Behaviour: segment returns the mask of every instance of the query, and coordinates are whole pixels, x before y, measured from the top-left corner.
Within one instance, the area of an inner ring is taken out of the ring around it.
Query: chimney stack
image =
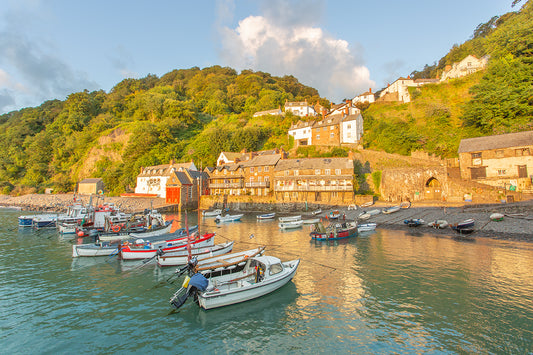
[[[369,93],[372,93],[372,89],[370,87],[369,89]]]

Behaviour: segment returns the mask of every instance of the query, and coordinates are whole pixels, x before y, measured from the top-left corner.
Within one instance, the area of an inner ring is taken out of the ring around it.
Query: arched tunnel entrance
[[[425,185],[425,199],[430,200],[441,200],[442,198],[442,189],[440,181],[433,177],[429,178],[431,179],[428,179]]]

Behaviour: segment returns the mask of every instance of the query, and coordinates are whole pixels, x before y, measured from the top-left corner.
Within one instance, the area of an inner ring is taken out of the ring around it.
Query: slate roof
[[[342,114],[334,114],[336,115],[332,115],[328,116],[323,120],[316,122],[316,124],[312,127],[315,128],[324,127],[326,126],[337,125],[341,122],[342,122],[344,115]]]
[[[100,178],[87,178],[85,179],[84,179],[79,182],[80,184],[83,183],[96,183],[102,181],[102,179]]]
[[[301,159],[283,159],[278,162],[273,171],[297,170],[312,169],[353,169],[353,162],[348,158],[305,158]]]
[[[277,163],[281,158],[282,157],[278,154],[274,155],[265,155],[257,156],[251,160],[245,163],[243,163],[243,167],[267,166],[273,166],[277,164]]]
[[[520,147],[533,145],[533,131],[526,131],[522,132],[512,133],[507,134],[472,138],[465,139],[461,140],[458,151],[458,153],[463,153],[498,149],[514,147]]]

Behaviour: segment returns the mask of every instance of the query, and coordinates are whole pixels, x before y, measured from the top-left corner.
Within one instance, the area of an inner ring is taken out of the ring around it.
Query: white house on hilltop
[[[453,63],[453,66],[447,65],[442,75],[441,81],[444,81],[448,79],[455,78],[463,77],[470,74],[482,69],[487,65],[489,57],[485,56],[480,59],[472,55],[469,55],[459,62]]]
[[[355,104],[359,102],[362,103],[371,103],[375,102],[375,97],[373,92],[372,94],[372,90],[373,89],[369,88],[369,91],[357,96],[352,99],[352,103]]]
[[[306,116],[316,116],[317,114],[314,107],[313,106],[308,104],[307,100],[303,101],[305,102],[290,102],[286,101],[284,109],[285,109],[285,112],[292,112],[294,115],[303,117]]]

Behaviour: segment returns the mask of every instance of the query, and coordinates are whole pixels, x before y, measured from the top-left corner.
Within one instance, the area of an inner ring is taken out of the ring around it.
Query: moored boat
[[[127,242],[120,249],[120,257],[124,260],[131,260],[146,259],[154,257],[159,253],[161,254],[168,253],[177,252],[188,247],[193,248],[205,247],[214,245],[214,233],[209,233],[197,237],[187,243],[187,242],[176,245],[169,246],[159,245],[153,245],[149,242],[144,244],[131,244]]]
[[[234,243],[233,241],[215,245],[213,246],[195,248],[191,248],[190,256],[195,258],[199,261],[209,258],[216,257],[226,254],[232,251]],[[160,254],[162,255],[157,255],[156,259],[159,266],[175,266],[186,265],[189,259],[189,253],[186,248],[181,250],[173,252],[165,253]]]
[[[275,213],[271,213],[259,215],[258,214],[257,219],[261,220],[268,219],[273,219],[275,217],[276,213],[274,212]]]
[[[382,213],[385,214],[389,214],[400,211],[401,207],[399,206],[393,206],[383,209]]]
[[[311,215],[315,216],[322,213],[322,209],[318,208],[320,209],[315,210],[311,212]]]
[[[423,219],[419,218],[413,218],[409,219],[405,219],[403,223],[410,227],[417,227],[422,225],[426,222]]]
[[[303,220],[296,220],[292,221],[280,222],[278,224],[279,228],[284,230],[287,229],[293,229],[301,227],[303,224]]]
[[[475,224],[475,220],[473,219],[468,219],[461,222],[450,225],[451,228],[456,231],[463,229],[473,229],[473,228]]]
[[[341,215],[340,211],[336,210],[329,212],[327,216],[329,220],[330,219],[338,219]]]
[[[202,212],[202,215],[205,217],[215,217],[222,214],[222,210],[220,209],[213,209],[215,210],[207,211],[207,210]]]
[[[303,221],[303,224],[314,224],[320,222],[320,218],[310,218],[308,219],[301,220]]]
[[[195,274],[184,282],[184,286],[175,293],[170,300],[170,303],[177,308],[184,304],[187,297],[194,294],[198,302],[199,306],[205,309],[210,309],[242,302],[257,298],[270,293],[278,289],[287,283],[294,277],[300,261],[299,259],[286,262],[281,262],[278,258],[271,256],[258,256],[248,259],[244,269],[238,272],[214,277],[207,279],[200,273]]]
[[[428,224],[428,226],[429,226],[436,229],[442,229],[448,227],[449,223],[445,220],[436,220]]]
[[[326,227],[320,222],[315,224],[315,230],[310,233],[311,239],[316,240],[322,241],[327,240],[332,240],[343,239],[356,236],[358,230],[356,222],[334,223]]]
[[[235,215],[224,215],[226,216],[219,215],[215,217],[215,222],[218,223],[229,222],[236,221],[240,220],[243,216],[243,214],[239,214]]]
[[[496,221],[494,222],[503,221],[504,217],[504,214],[500,213],[494,213],[489,216],[489,217],[491,221]]]
[[[297,216],[293,216],[279,217],[278,220],[280,222],[285,222],[296,221],[301,220],[301,215],[295,215]]]
[[[376,229],[377,225],[376,223],[366,223],[364,224],[359,224],[357,225],[357,229],[358,233],[373,231]]]
[[[169,234],[172,228],[172,224],[173,223],[169,222],[162,226],[158,226],[151,228],[141,227],[130,230],[126,229],[120,231],[116,233],[103,233],[98,235],[98,239],[102,241],[107,241],[120,239],[125,240],[125,239],[140,238],[146,238],[160,236],[164,235]]]

